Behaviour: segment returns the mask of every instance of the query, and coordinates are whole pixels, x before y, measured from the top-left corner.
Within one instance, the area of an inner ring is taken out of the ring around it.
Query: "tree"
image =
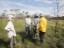
[[[6,18],[7,12],[7,10],[3,10],[3,13],[1,15],[2,18]]]
[[[20,12],[20,9],[10,9],[10,11],[15,13],[15,14],[17,17]]]
[[[56,44],[57,48],[64,48],[62,47],[63,45],[62,46],[63,42],[61,42],[62,36],[60,33],[63,33],[59,30],[62,30],[58,28],[60,28],[60,24],[59,21],[60,23],[60,18],[58,18],[62,15],[60,15],[63,10],[62,11],[62,6],[63,8],[64,4],[62,5],[60,5],[61,0],[56,0],[57,7],[56,10],[57,10],[56,15],[57,19],[55,23],[56,23],[55,30],[55,36],[57,40],[55,41],[57,41]],[[60,35],[60,36],[59,37],[59,35]],[[61,37],[61,38],[60,39],[60,37]],[[61,45],[61,43],[62,43],[62,44]]]

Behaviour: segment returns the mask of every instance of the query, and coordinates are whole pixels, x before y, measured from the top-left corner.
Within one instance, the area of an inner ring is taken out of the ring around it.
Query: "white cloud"
[[[52,1],[42,1],[48,4],[52,4],[54,2]]]
[[[55,2],[55,0],[51,1],[53,0],[27,0],[30,1],[41,2],[42,2],[49,4],[53,4],[51,3]]]

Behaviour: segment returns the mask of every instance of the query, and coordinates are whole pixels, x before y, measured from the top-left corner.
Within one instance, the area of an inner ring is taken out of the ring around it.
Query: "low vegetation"
[[[17,19],[13,20],[13,21],[17,35],[16,39],[17,38],[16,48],[64,48],[64,23],[63,22],[64,20],[59,20],[58,23],[57,28],[55,28],[56,26],[56,20],[49,20],[47,26],[47,30],[44,38],[44,42],[40,44],[39,39],[39,37],[37,37],[37,42],[35,43],[31,41],[33,40],[26,38],[24,38],[25,28],[25,20],[24,19],[20,20],[22,19]],[[4,20],[0,19],[0,48],[7,48],[8,44],[7,45],[8,40],[7,33],[4,29],[5,25],[6,27],[7,21],[8,20],[2,19]],[[31,35],[33,32],[34,31],[31,31]],[[31,28],[31,30],[32,30],[32,29]],[[56,31],[56,32],[55,33],[55,31]]]

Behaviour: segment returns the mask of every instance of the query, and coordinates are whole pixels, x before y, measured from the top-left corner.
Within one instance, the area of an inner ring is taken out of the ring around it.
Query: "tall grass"
[[[25,20],[23,19],[16,19],[12,21],[14,22],[13,23],[16,31],[17,37],[16,36],[17,40],[17,43],[16,48],[60,48],[58,47],[62,48],[60,47],[64,48],[64,44],[63,46],[64,42],[64,23],[63,22],[64,20],[60,20],[58,23],[59,25],[57,29],[58,30],[55,34],[55,28],[56,24],[55,20],[49,20],[47,24],[47,30],[45,34],[44,41],[41,45],[39,42],[39,40],[37,40],[37,43],[33,43],[33,42],[26,38],[27,39],[24,39],[25,42],[24,43],[22,42],[23,36],[25,34],[23,34],[25,31]],[[4,29],[5,25],[6,27],[7,21],[8,20],[2,19],[4,20],[0,19],[0,48],[7,48],[5,46],[7,45],[3,43],[6,43],[8,39],[7,34],[7,33]],[[31,33],[32,33],[32,32],[31,31]],[[38,39],[39,39],[39,38],[38,37]]]

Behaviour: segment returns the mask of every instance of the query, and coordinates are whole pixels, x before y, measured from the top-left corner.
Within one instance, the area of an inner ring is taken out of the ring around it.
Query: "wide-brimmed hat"
[[[9,19],[7,20],[13,20],[11,19],[15,18],[12,14],[8,14],[7,18]]]

